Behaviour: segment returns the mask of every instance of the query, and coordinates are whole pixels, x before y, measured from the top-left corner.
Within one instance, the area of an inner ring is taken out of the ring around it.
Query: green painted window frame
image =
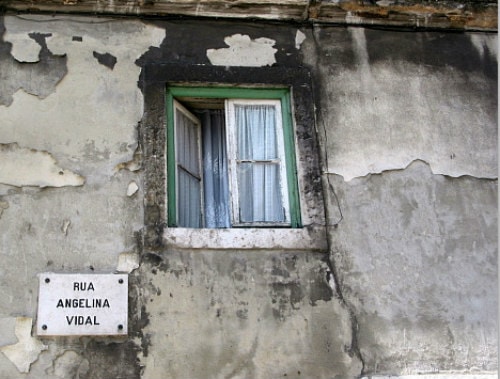
[[[189,86],[166,86],[166,133],[167,201],[167,226],[176,227],[177,218],[176,211],[176,190],[175,157],[174,116],[174,100],[178,97],[213,98],[222,99],[271,99],[280,100],[282,111],[282,125],[285,150],[285,163],[289,200],[290,228],[301,228],[301,216],[295,148],[295,144],[290,92],[289,88],[258,88],[236,87],[211,87]],[[253,229],[257,226],[248,226]]]

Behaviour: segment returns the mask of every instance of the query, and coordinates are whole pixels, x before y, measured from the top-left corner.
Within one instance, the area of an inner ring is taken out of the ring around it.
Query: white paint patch
[[[0,348],[0,350],[17,368],[20,373],[28,373],[32,363],[37,360],[41,352],[48,349],[48,347],[35,338],[31,337],[32,322],[32,318],[20,317],[16,319],[15,330],[15,334],[18,340],[17,344],[10,345]]]
[[[224,42],[230,47],[218,49],[207,49],[207,57],[213,65],[222,66],[260,67],[266,66],[270,66],[276,63],[275,54],[278,50],[273,47],[277,41],[267,38],[260,38],[253,40],[247,35],[236,34],[231,36],[225,37]]]
[[[127,196],[132,196],[137,192],[139,188],[135,181],[133,181],[129,183],[127,190]]]
[[[10,33],[7,31],[4,35],[4,40],[12,44],[11,54],[17,61],[25,63],[34,63],[39,61],[39,54],[41,50],[41,46],[33,39],[29,37],[28,33],[24,34]]]
[[[298,30],[297,29],[295,40],[295,46],[297,50],[299,50],[301,46],[301,44],[305,41],[306,37],[306,36],[302,31]]]
[[[118,262],[117,271],[119,272],[130,273],[139,267],[139,255],[135,253],[122,253],[119,255]]]
[[[19,147],[16,143],[11,144],[0,144],[0,161],[2,164],[0,167],[0,183],[20,187],[26,186],[49,187],[80,186],[84,184],[85,179],[81,176],[58,166],[56,160],[47,152]]]

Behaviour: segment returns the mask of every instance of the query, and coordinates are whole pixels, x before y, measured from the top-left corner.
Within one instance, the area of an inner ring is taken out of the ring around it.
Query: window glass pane
[[[196,118],[176,103],[175,119],[176,133],[177,186],[177,226],[198,228],[202,226],[201,179],[200,156],[200,125]]]
[[[245,223],[252,222],[285,222],[285,217],[282,202],[281,190],[279,183],[279,165],[274,163],[239,163],[238,168],[239,196],[240,214],[240,221]]]
[[[278,158],[278,153],[276,135],[276,108],[272,105],[243,105],[237,104],[235,107],[235,119],[237,134],[237,140],[238,144],[237,149],[238,159],[243,160],[266,160]]]
[[[199,177],[200,173],[198,151],[199,150],[198,143],[199,143],[198,139],[199,129],[197,125],[177,108],[176,112],[177,136],[177,158],[178,164],[182,165],[186,170],[194,175]]]
[[[191,227],[198,228],[202,226],[201,220],[200,195],[200,181],[183,170],[179,170],[178,173],[178,225],[182,227]]]

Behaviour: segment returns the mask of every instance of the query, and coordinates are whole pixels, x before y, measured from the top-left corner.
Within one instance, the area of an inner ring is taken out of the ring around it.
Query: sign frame
[[[128,332],[128,274],[122,274],[40,273],[39,278],[39,289],[37,323],[37,336],[126,336]]]

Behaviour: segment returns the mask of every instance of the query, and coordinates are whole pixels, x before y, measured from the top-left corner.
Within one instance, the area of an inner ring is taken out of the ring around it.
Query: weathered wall
[[[387,373],[415,374],[459,370],[495,370],[497,347],[497,122],[497,35],[426,33],[397,33],[379,30],[322,28],[314,31],[315,44],[303,46],[312,49],[305,55],[310,65],[315,65],[319,88],[318,127],[322,138],[328,198],[330,254],[344,298],[358,321],[358,343],[366,374]]]
[[[358,28],[190,20],[148,21],[83,17],[22,15],[2,17],[0,24],[0,248],[2,263],[0,270],[0,378],[296,378],[352,378],[371,375],[458,372],[484,377],[497,370],[497,83],[496,34],[386,31]],[[239,79],[254,83],[297,85],[295,99],[298,164],[303,218],[307,227],[302,231],[192,233],[188,234],[164,229],[164,106],[162,92],[166,81],[234,82]],[[36,317],[38,273],[43,272],[130,272],[129,338],[37,338],[31,330]],[[287,242],[276,243],[280,233]]]
[[[20,340],[13,350],[18,359],[9,359],[3,347],[0,356],[0,378],[83,378],[104,377],[138,376],[139,370],[135,362],[136,351],[133,343],[122,340],[117,350],[115,341],[65,340],[43,341],[45,351],[32,346],[32,340],[15,336],[13,327],[17,317],[25,316],[29,319],[18,319],[23,337],[29,337],[36,314],[38,285],[37,274],[43,272],[113,272],[118,269],[128,271],[138,260],[138,240],[143,224],[143,212],[140,192],[127,194],[130,185],[141,181],[135,165],[126,163],[132,161],[137,147],[137,124],[142,117],[143,97],[136,83],[141,69],[133,62],[142,54],[163,40],[166,31],[137,22],[84,18],[68,19],[23,16],[2,18],[0,50],[1,101],[0,110],[0,194],[1,208],[0,217],[1,251],[0,285],[2,297],[0,304],[0,346],[8,346]],[[108,53],[117,59],[114,66],[103,64],[98,57]],[[112,360],[120,361],[120,365],[110,366]],[[134,41],[131,45],[123,45],[124,40]]]

